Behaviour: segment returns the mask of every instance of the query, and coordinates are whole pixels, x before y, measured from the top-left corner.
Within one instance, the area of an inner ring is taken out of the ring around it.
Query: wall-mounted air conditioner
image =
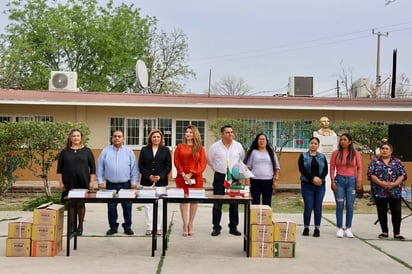
[[[298,76],[291,76],[290,78],[289,76],[288,87],[288,96],[304,96],[313,97],[314,91],[314,78],[312,77]]]
[[[70,72],[56,71],[52,71],[51,73],[51,77],[49,81],[49,91],[80,91],[77,87],[77,72]]]

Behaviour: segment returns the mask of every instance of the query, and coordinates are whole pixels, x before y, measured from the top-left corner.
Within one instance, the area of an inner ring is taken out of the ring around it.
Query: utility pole
[[[376,75],[376,90],[375,88],[376,93],[376,97],[378,97],[380,96],[381,86],[380,65],[380,37],[383,36],[388,37],[389,32],[383,33],[379,32],[375,32],[373,28],[372,30],[372,34],[377,35],[377,56]]]
[[[336,86],[337,94],[338,99],[340,97],[340,93],[339,80],[336,80],[337,88]]]

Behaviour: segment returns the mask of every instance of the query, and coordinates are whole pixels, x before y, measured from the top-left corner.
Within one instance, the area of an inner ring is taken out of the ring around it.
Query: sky
[[[267,95],[286,94],[289,76],[313,76],[315,84],[314,91],[315,96],[336,96],[337,81],[343,69],[355,80],[359,78],[368,78],[375,82],[377,66],[377,33],[389,34],[380,36],[380,72],[382,81],[390,77],[392,70],[393,50],[397,48],[397,73],[412,77],[412,0],[396,0],[387,5],[388,0],[255,0],[202,0],[114,0],[115,5],[122,3],[132,4],[141,11],[142,16],[155,16],[158,20],[158,28],[167,31],[180,29],[187,35],[189,50],[187,64],[196,73],[196,77],[185,81],[185,92],[201,93],[208,92],[209,80],[213,83],[227,76],[241,78],[252,88],[251,93],[257,95]],[[0,16],[0,31],[8,22],[7,15]],[[5,0],[0,5],[0,12],[5,11]],[[100,4],[106,4],[107,0],[99,0]]]

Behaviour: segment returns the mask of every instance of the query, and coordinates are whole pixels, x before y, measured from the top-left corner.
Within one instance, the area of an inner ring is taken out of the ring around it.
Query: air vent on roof
[[[78,73],[74,72],[51,71],[51,77],[49,81],[49,90],[52,91],[80,91],[77,87],[77,74]]]

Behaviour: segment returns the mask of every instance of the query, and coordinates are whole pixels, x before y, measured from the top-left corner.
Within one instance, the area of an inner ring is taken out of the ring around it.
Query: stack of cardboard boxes
[[[34,256],[32,257],[56,256],[62,249],[63,228],[64,222],[64,206],[62,205],[47,203],[36,208],[33,213],[33,220],[14,222],[9,223],[8,232],[8,236],[6,248],[6,256]]]
[[[13,222],[8,223],[8,237],[6,241],[6,256],[21,257],[26,257],[30,256],[31,246],[32,222],[31,220],[23,220],[25,221]]]
[[[253,257],[273,257],[273,234],[272,215],[272,211],[271,207],[263,205],[251,205],[250,212],[249,244],[250,256]]]
[[[278,257],[289,258],[295,257],[296,239],[296,223],[290,220],[286,219],[273,220],[274,242],[274,257]]]
[[[250,254],[251,257],[265,257],[269,258],[276,257],[295,257],[296,237],[296,224],[289,220],[280,220],[272,221],[272,208],[266,205],[251,205],[250,214],[249,242]]]

